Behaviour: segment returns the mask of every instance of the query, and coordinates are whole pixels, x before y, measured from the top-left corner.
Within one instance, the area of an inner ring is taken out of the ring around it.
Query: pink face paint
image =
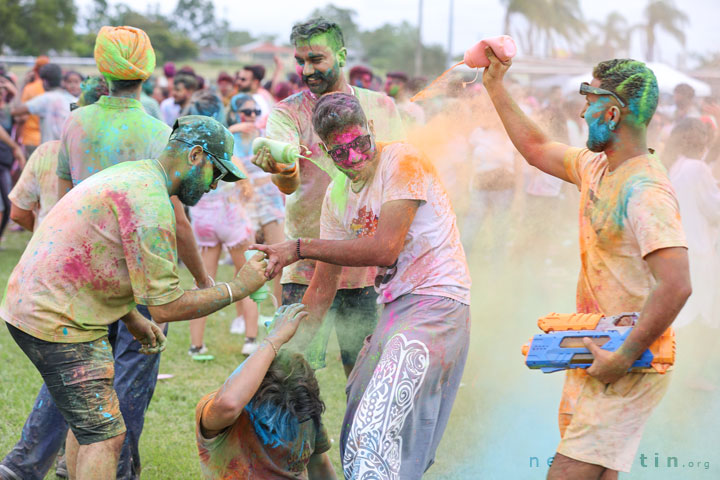
[[[354,143],[356,145],[348,146],[344,153],[342,150],[333,159],[336,166],[351,179],[355,179],[363,168],[371,161],[375,154],[375,150],[370,143],[369,148],[364,146],[361,138],[369,133],[362,127],[358,125],[352,125],[335,134],[331,134],[329,140],[327,147],[329,152],[339,147]]]

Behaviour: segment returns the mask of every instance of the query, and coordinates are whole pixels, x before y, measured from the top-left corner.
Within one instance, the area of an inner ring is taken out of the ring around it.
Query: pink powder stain
[[[118,221],[120,226],[120,230],[124,232],[131,231],[134,229],[135,225],[134,218],[135,220],[135,213],[127,199],[127,193],[114,191],[109,191],[105,194],[113,200],[118,212]]]
[[[93,276],[89,268],[89,263],[85,257],[81,254],[75,254],[70,256],[63,267],[63,271],[73,283],[89,283],[92,279]]]
[[[63,271],[71,282],[75,284],[90,284],[94,290],[101,291],[112,291],[118,289],[119,283],[114,277],[114,274],[110,272],[98,272],[90,267],[93,256],[93,247],[87,243],[81,244],[82,253],[75,253],[70,256],[63,267]],[[77,252],[74,248],[70,252]]]

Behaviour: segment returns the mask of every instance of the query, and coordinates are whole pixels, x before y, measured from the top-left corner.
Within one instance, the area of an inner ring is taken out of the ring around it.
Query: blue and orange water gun
[[[583,342],[583,338],[589,338],[604,350],[615,351],[621,346],[638,320],[639,313],[626,313],[607,317],[602,314],[562,314],[552,313],[538,320],[538,326],[546,333],[536,335],[522,347],[526,365],[532,369],[539,369],[546,373],[573,368],[589,368],[594,358]],[[644,368],[653,368],[659,373],[665,373],[675,360],[675,333],[669,328],[632,364],[631,369]]]

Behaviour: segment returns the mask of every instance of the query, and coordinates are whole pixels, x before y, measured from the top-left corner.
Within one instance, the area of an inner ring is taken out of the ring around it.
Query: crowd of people
[[[189,356],[212,353],[212,339],[205,341],[206,316],[235,302],[236,316],[230,331],[245,335],[241,351],[248,358],[212,393],[198,392],[196,435],[201,467],[207,478],[335,478],[316,370],[325,366],[327,342],[334,328],[347,381],[347,403],[338,446],[344,478],[420,478],[432,464],[454,402],[469,350],[471,273],[466,256],[485,267],[508,265],[521,246],[533,242],[550,264],[558,245],[573,246],[565,227],[580,201],[579,244],[582,268],[577,291],[578,313],[642,312],[628,340],[614,353],[586,343],[596,358],[591,368],[568,370],[559,412],[561,442],[547,478],[614,478],[630,469],[645,423],[667,389],[671,375],[627,369],[672,323],[680,329],[698,320],[718,329],[713,292],[718,283],[720,189],[715,181],[720,150],[720,107],[711,98],[698,102],[690,85],[678,85],[671,103],[662,101],[653,72],[641,62],[615,59],[599,63],[579,95],[567,96],[558,88],[537,91],[503,79],[510,66],[487,51],[491,63],[477,84],[456,76],[420,102],[410,101],[427,80],[389,71],[384,80],[360,64],[344,73],[347,52],[339,25],[321,18],[295,24],[290,35],[298,68],[283,79],[283,66],[277,58],[271,80],[261,64],[209,79],[168,62],[155,77],[155,57],[147,34],[135,27],[103,27],[97,34],[95,58],[100,75],[85,76],[40,57],[21,81],[7,69],[0,70],[0,189],[3,205],[0,241],[10,220],[34,234],[9,278],[0,313],[12,337],[45,380],[16,445],[0,463],[0,479],[43,479],[64,447],[56,473],[78,479],[139,478],[141,470],[139,440],[155,386],[168,322],[189,320]],[[272,318],[263,318],[250,295],[272,280],[274,296],[282,305]],[[301,154],[290,164],[252,143],[261,136],[295,146]],[[225,251],[236,272],[232,282],[214,281]],[[191,271],[196,289],[185,290],[179,285],[179,260]],[[492,244],[477,244],[483,230]],[[257,326],[269,322],[266,336]]]

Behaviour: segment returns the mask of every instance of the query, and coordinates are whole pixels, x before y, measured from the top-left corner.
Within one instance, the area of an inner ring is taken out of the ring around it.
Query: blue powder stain
[[[99,394],[95,393],[97,394],[95,394],[96,398],[99,398]]]
[[[82,214],[82,210],[77,210],[77,214],[80,215]]]
[[[98,407],[100,412],[101,411],[103,410],[103,407],[102,406]]]
[[[299,421],[288,411],[277,407],[277,406],[265,403],[256,408],[251,401],[245,408],[249,415],[254,426],[256,433],[264,445],[269,445],[272,449],[284,444],[289,444],[295,440],[298,434],[299,428]]]
[[[90,150],[88,149],[84,152],[87,154],[91,153],[90,152]]]
[[[68,331],[67,328],[63,328],[63,333],[64,335],[68,335]]]
[[[112,415],[106,412],[104,412],[103,415],[105,418],[111,418],[112,416]]]
[[[174,176],[176,177],[180,177],[180,173],[177,171],[175,171]]]
[[[38,402],[38,407],[36,408],[41,408],[43,404],[44,400],[40,400],[39,404]]]

